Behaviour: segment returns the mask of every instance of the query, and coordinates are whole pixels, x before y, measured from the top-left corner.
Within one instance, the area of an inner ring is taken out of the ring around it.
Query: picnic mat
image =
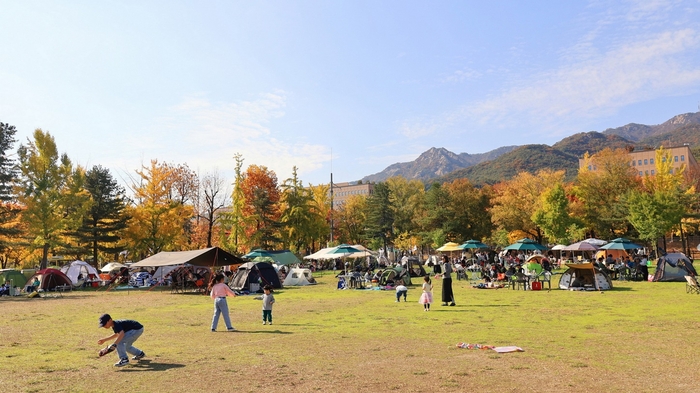
[[[462,343],[457,344],[457,348],[470,349],[488,349],[493,350],[499,353],[524,352],[522,348],[515,346],[507,346],[497,347],[489,345],[477,344],[471,344],[462,342]]]

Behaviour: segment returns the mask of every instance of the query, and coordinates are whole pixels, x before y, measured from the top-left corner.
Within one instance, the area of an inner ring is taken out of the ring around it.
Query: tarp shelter
[[[77,260],[63,266],[60,270],[71,280],[73,286],[77,286],[82,284],[85,280],[96,281],[100,280],[99,273],[95,268],[86,262]]]
[[[657,282],[686,282],[685,276],[690,275],[696,277],[697,273],[690,259],[683,253],[670,253],[657,259],[657,267],[652,281]]]
[[[58,286],[72,286],[72,280],[68,277],[58,269],[47,268],[42,270],[37,271],[28,281],[33,282],[35,278],[39,278],[40,284],[37,290],[40,289],[44,291],[49,291],[54,289]]]
[[[613,286],[610,277],[604,272],[597,268],[591,263],[582,263],[578,264],[565,264],[568,268],[561,276],[558,288],[563,289],[600,290],[600,291],[612,289]],[[577,287],[573,285],[577,280],[582,286]]]
[[[10,283],[12,287],[24,288],[27,282],[27,278],[19,271],[12,269],[4,269],[0,271],[0,283],[4,284],[5,282]]]
[[[187,264],[210,267],[217,266],[224,266],[244,263],[244,261],[237,257],[217,247],[212,247],[199,250],[168,252],[161,252],[131,265],[132,268],[137,267],[151,267],[170,266]]]
[[[262,291],[262,287],[266,285],[270,285],[274,288],[280,289],[282,285],[274,268],[271,264],[263,262],[250,262],[240,265],[229,284],[231,289],[240,291],[244,290],[252,292],[257,292]]]
[[[316,282],[312,275],[312,273],[309,269],[305,268],[292,268],[286,277],[283,283],[284,286],[304,286],[309,285],[316,284]]]
[[[275,263],[278,265],[289,265],[300,264],[301,262],[294,253],[288,250],[276,250],[272,251],[264,250],[255,250],[247,254],[241,258],[257,262],[268,262]]]
[[[152,279],[157,283],[163,283],[168,284],[166,283],[172,282],[170,275],[179,265],[174,265],[172,266],[162,266],[157,269],[152,276]]]

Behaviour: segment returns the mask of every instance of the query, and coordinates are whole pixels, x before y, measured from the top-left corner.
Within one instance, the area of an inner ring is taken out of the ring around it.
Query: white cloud
[[[159,135],[149,131],[150,143],[158,142],[148,148],[149,152],[153,152],[153,146],[158,146],[158,157],[171,162],[186,163],[192,168],[198,168],[202,171],[217,169],[230,177],[234,164],[233,155],[240,152],[244,160],[244,168],[251,164],[263,165],[276,172],[280,182],[290,176],[293,166],[298,166],[300,175],[317,169],[330,160],[330,152],[326,146],[307,142],[302,139],[288,138],[283,137],[283,130],[276,130],[270,126],[271,122],[284,116],[287,97],[284,92],[278,92],[263,94],[252,100],[237,102],[212,102],[203,95],[186,98],[180,103],[168,109],[167,113],[159,119],[153,127]]]
[[[469,80],[473,80],[481,76],[481,73],[475,70],[466,67],[455,71],[451,74],[442,78],[440,82],[447,83],[460,83]]]

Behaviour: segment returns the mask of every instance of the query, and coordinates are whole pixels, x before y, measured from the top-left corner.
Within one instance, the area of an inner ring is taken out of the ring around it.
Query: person
[[[419,303],[424,305],[424,311],[430,311],[430,305],[433,301],[432,291],[433,287],[429,275],[424,275],[424,282],[422,285],[422,293],[419,299]]]
[[[401,284],[396,287],[396,302],[400,302],[401,295],[402,296],[403,296],[405,303],[407,300],[407,293],[408,289],[405,285]]]
[[[267,325],[268,320],[270,325],[272,325],[272,307],[275,301],[274,297],[272,294],[272,285],[266,285],[263,287],[264,293],[262,299],[262,307],[263,325]]]
[[[9,296],[10,294],[10,287],[8,282],[6,282],[1,286],[0,287],[0,297],[5,296]]]
[[[214,301],[214,313],[211,326],[211,331],[215,332],[218,325],[219,318],[222,314],[228,332],[236,331],[234,327],[232,327],[229,315],[229,309],[227,303],[226,297],[231,296],[235,297],[236,295],[227,285],[223,283],[225,274],[217,273],[212,280],[212,284],[210,296]]]
[[[145,353],[132,345],[144,332],[144,328],[142,324],[134,320],[113,320],[109,314],[102,314],[99,318],[99,327],[113,330],[114,334],[98,340],[98,344],[102,344],[107,341],[114,339],[113,345],[116,345],[116,349],[120,360],[113,366],[120,367],[127,365],[129,362],[128,354],[134,355],[131,360],[139,360],[145,357]]]
[[[445,306],[455,306],[455,303],[452,288],[452,281],[451,274],[453,270],[448,256],[443,256],[442,273],[442,305]]]

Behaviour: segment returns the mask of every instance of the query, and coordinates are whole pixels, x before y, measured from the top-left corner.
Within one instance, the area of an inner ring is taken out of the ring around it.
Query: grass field
[[[0,298],[0,388],[6,392],[227,392],[398,391],[402,392],[517,391],[635,392],[698,391],[700,297],[685,293],[685,283],[614,282],[616,289],[606,292],[477,290],[464,281],[453,281],[457,307],[440,307],[440,280],[435,280],[433,311],[424,312],[418,303],[420,286],[410,288],[408,302],[394,303],[394,291],[336,290],[335,277],[317,274],[318,286],[287,288],[275,291],[274,326],[261,325],[261,303],[251,295],[228,299],[236,332],[216,332],[209,332],[213,303],[207,296],[153,291],[76,291],[53,299]],[[148,357],[123,368],[115,368],[116,354],[97,358],[97,340],[111,333],[97,327],[98,316],[106,311],[116,319],[135,319],[145,324],[145,332],[135,345],[145,351]],[[492,351],[456,348],[458,342],[521,346],[526,352],[500,355]]]

